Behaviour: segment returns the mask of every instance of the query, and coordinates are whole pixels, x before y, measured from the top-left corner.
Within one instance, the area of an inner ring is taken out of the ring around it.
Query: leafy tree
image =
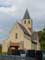
[[[39,31],[39,38],[40,42],[41,50],[45,50],[45,28],[41,31]]]
[[[0,54],[2,54],[2,45],[0,43]]]

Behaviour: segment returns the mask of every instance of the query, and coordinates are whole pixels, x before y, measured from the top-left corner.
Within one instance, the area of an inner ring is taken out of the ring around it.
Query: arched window
[[[18,36],[18,35],[17,32],[15,37],[17,40]]]
[[[24,24],[26,24],[26,20],[25,19]]]
[[[30,24],[30,21],[27,22]]]

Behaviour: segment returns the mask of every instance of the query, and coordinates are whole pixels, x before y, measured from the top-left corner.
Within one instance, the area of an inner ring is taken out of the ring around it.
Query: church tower
[[[29,15],[28,9],[27,8],[23,18],[22,23],[25,28],[30,32],[28,33],[32,32],[32,21]]]

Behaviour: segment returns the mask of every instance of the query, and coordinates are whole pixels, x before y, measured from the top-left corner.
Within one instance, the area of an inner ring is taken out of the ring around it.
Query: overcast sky
[[[18,21],[22,19],[25,12],[26,8],[28,8],[30,16],[33,22],[33,30],[38,30],[42,29],[45,25],[45,0],[0,0],[0,40],[2,43],[2,40],[7,39],[9,35],[9,31],[10,31],[15,21],[18,20]]]

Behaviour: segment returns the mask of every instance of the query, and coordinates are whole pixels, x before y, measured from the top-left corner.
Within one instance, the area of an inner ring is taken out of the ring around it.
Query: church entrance
[[[18,51],[19,46],[10,46],[8,50],[8,53],[11,55],[15,55],[15,52]]]
[[[15,55],[17,51],[18,51],[20,47],[19,48],[19,43],[11,43],[8,49],[8,54],[13,55]]]

